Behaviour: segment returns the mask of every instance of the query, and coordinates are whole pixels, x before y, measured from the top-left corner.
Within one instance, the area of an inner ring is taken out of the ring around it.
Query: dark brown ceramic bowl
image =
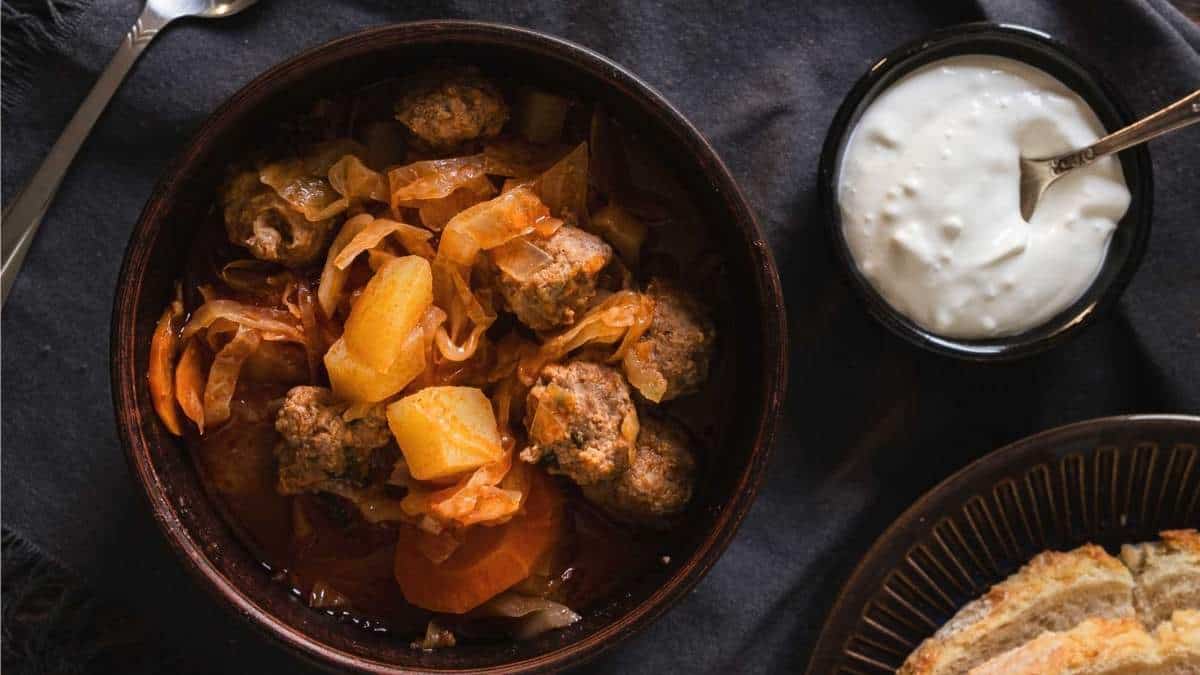
[[[892,307],[859,270],[844,235],[837,198],[842,156],[858,120],[883,91],[912,71],[935,61],[962,54],[990,54],[1022,61],[1056,77],[1086,101],[1110,133],[1136,120],[1120,93],[1104,76],[1064,45],[1041,31],[1008,24],[974,23],[941,29],[897,49],[875,62],[850,91],[835,116],[824,145],[819,168],[819,191],[833,246],[847,276],[873,316],[895,334],[921,348],[950,357],[978,361],[1010,361],[1039,353],[1065,342],[1114,306],[1141,261],[1150,234],[1153,188],[1149,149],[1144,145],[1118,155],[1132,201],[1112,237],[1097,277],[1077,301],[1044,323],[1016,335],[984,339],[953,339],[928,331]]]
[[[118,283],[112,327],[112,386],[119,430],[131,466],[167,539],[190,571],[224,605],[276,640],[327,667],[377,673],[409,670],[510,672],[558,669],[582,661],[641,630],[697,584],[727,546],[755,496],[771,446],[785,382],[785,320],[778,277],[761,230],[733,178],[702,135],[662,97],[624,68],[593,52],[560,39],[512,27],[465,22],[428,22],[387,26],[362,32],[317,47],[266,72],[233,96],[208,119],[155,190],[133,232]],[[649,572],[615,596],[585,610],[582,622],[531,641],[423,652],[407,647],[410,636],[377,634],[309,608],[276,583],[236,537],[206,494],[184,446],[159,424],[151,405],[145,377],[151,333],[226,167],[260,131],[318,99],[395,75],[396,69],[443,58],[461,59],[585,100],[598,101],[659,155],[693,195],[722,251],[733,303],[724,309],[722,347],[735,362],[726,423],[713,443],[712,462],[668,564]]]
[[[1090,541],[1115,552],[1122,544],[1155,539],[1162,530],[1200,526],[1200,417],[1172,415],[1143,415],[1105,418],[1073,424],[1037,434],[989,454],[947,479],[917,501],[879,538],[849,578],[832,608],[808,666],[809,675],[893,673],[912,651],[959,610],[1045,549],[1068,550]]]

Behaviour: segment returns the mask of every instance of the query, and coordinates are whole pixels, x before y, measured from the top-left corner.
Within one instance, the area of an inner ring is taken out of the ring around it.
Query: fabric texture
[[[791,373],[788,401],[765,485],[737,538],[698,589],[648,629],[586,668],[624,672],[775,672],[803,668],[829,606],[850,569],[897,513],[951,472],[1003,444],[1056,425],[1106,415],[1139,412],[1200,412],[1200,126],[1153,144],[1155,216],[1147,256],[1115,311],[1072,341],[1044,355],[1008,365],[979,365],[946,360],[911,348],[873,321],[838,274],[816,204],[817,155],[835,110],[855,80],[883,53],[938,27],[982,19],[1027,25],[1053,34],[1107,74],[1142,115],[1200,86],[1200,30],[1162,0],[809,2],[433,2],[275,0],[229,20],[181,23],[162,34],[130,74],[75,162],[47,216],[2,316],[3,523],[80,575],[98,591],[136,606],[151,625],[172,627],[164,638],[189,664],[207,672],[308,672],[311,666],[296,661],[216,606],[185,574],[158,533],[129,473],[115,433],[108,380],[108,335],[113,288],[128,234],[155,182],[207,114],[256,74],[301,50],[367,26],[427,18],[470,18],[516,24],[560,35],[608,55],[661,91],[709,137],[737,177],[766,229],[782,276],[789,311]],[[94,0],[81,11],[75,40],[31,64],[36,92],[3,116],[3,201],[7,202],[36,167],[140,10],[136,0]]]

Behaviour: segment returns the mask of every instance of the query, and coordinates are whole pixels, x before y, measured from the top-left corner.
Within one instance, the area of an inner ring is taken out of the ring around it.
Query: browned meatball
[[[547,330],[572,324],[595,295],[597,277],[612,258],[612,248],[601,239],[587,232],[571,226],[562,226],[548,239],[534,242],[551,256],[553,261],[525,279],[518,279],[500,270],[496,270],[496,284],[508,308],[522,322],[535,330]]]
[[[276,419],[276,430],[283,436],[275,451],[279,463],[278,490],[285,495],[323,490],[331,482],[363,483],[368,476],[372,451],[388,444],[392,437],[381,405],[371,408],[365,416],[349,421],[343,417],[349,405],[337,401],[330,390],[322,387],[298,386],[289,391]]]
[[[520,455],[525,462],[536,462],[551,454],[558,470],[582,486],[614,478],[626,469],[637,434],[637,414],[629,395],[628,386],[619,372],[604,365],[581,361],[575,361],[565,365],[552,364],[543,369],[527,400],[526,425],[529,431],[530,444]]]
[[[639,380],[631,371],[636,361],[661,376],[666,388],[658,399],[647,396],[656,402],[668,400],[698,390],[708,376],[715,340],[715,328],[705,308],[691,296],[673,284],[659,279],[652,279],[645,292],[656,302],[650,327],[627,353],[623,363],[625,371],[634,382]]]
[[[261,182],[258,171],[246,171],[234,177],[225,187],[221,195],[227,234],[232,243],[247,248],[255,258],[294,267],[302,266],[313,262],[322,254],[329,239],[335,219],[328,219],[312,222],[269,187]]]
[[[583,487],[584,495],[604,510],[620,520],[647,525],[661,525],[665,517],[681,512],[690,500],[695,482],[696,464],[688,446],[688,435],[675,423],[644,414],[642,419],[634,457],[628,469],[613,480]]]
[[[415,79],[408,91],[395,105],[395,118],[411,130],[413,134],[434,149],[445,150],[474,139],[491,137],[498,134],[510,115],[500,90],[473,68],[460,68],[451,70],[437,71]]]

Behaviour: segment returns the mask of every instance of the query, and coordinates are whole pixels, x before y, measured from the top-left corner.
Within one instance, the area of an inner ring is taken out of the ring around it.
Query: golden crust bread
[[[1131,617],[1133,580],[1128,569],[1098,546],[1088,544],[1068,552],[1047,551],[1038,555],[1016,573],[993,587],[982,597],[970,603],[920,646],[899,669],[898,675],[942,675],[962,673],[991,657],[1023,643],[1045,630],[1066,630],[1088,616]]]
[[[1120,559],[1129,567],[1137,585],[1134,594],[1134,604],[1139,616],[1146,625],[1151,627],[1169,619],[1177,609],[1200,609],[1200,534],[1195,530],[1174,530],[1162,532],[1160,541],[1122,546]]]
[[[1073,675],[1097,672],[1094,667],[1100,664],[1116,669],[1129,667],[1135,664],[1148,665],[1157,663],[1157,647],[1154,639],[1136,618],[1107,619],[1096,618],[1086,620],[1070,630],[1062,632],[1045,632],[1021,646],[1000,655],[969,671],[969,675]]]
[[[1182,529],[1180,530],[1170,530],[1161,532],[1160,537],[1166,544],[1177,550],[1184,551],[1196,556],[1200,556],[1200,533],[1195,529]]]
[[[1151,635],[1137,619],[1088,619],[1069,631],[1044,633],[1023,645],[998,656],[971,670],[968,675],[1041,675],[1051,673],[1058,675],[1174,674],[1200,672],[1200,611],[1181,610],[1175,613],[1170,621],[1163,622]]]
[[[1179,610],[1174,612],[1171,619],[1160,624],[1154,631],[1154,636],[1158,644],[1160,652],[1165,659],[1186,659],[1200,671],[1200,611],[1194,610]]]

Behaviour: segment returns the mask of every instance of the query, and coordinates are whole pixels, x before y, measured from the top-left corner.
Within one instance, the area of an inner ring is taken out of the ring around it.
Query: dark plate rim
[[[1130,164],[1136,167],[1136,183],[1126,176],[1133,198],[1118,227],[1134,229],[1128,254],[1113,278],[1104,286],[1095,280],[1080,299],[1058,315],[1025,333],[994,339],[971,340],[942,337],[926,329],[894,310],[857,268],[842,231],[834,171],[844,145],[854,127],[849,123],[875,85],[897,68],[903,69],[926,52],[977,40],[983,43],[1000,37],[1024,43],[1029,49],[1047,52],[1077,68],[1124,125],[1136,120],[1128,103],[1108,78],[1072,49],[1046,32],[1015,24],[980,21],[946,27],[901,45],[873,63],[851,88],[837,110],[824,141],[819,162],[817,188],[825,227],[842,274],[851,284],[870,314],[891,332],[921,349],[943,356],[970,361],[989,362],[1012,361],[1041,353],[1069,340],[1113,307],[1140,265],[1149,238],[1153,214],[1153,180],[1149,149],[1145,144],[1127,151]],[[1086,100],[1091,98],[1089,92],[1075,91]]]
[[[146,453],[150,446],[137,405],[142,377],[135,371],[136,302],[154,243],[159,235],[162,203],[178,189],[178,176],[205,149],[207,136],[235,113],[257,102],[266,86],[290,72],[376,50],[372,43],[385,37],[409,44],[454,43],[515,47],[560,60],[589,71],[632,98],[702,164],[707,177],[738,218],[738,231],[755,266],[753,283],[762,301],[763,342],[759,367],[764,377],[763,405],[753,429],[754,447],[730,501],[723,506],[712,531],[689,559],[655,593],[609,625],[569,645],[528,659],[475,669],[444,669],[440,672],[524,672],[558,670],[593,658],[648,626],[696,586],[728,546],[754,500],[774,444],[787,381],[787,331],[786,312],[778,273],[760,224],[735,179],[706,138],[666,98],[620,64],[584,46],[538,31],[498,23],[452,20],[437,20],[389,24],[358,31],[306,50],[268,69],[240,88],[208,116],[159,179],[132,232],[118,277],[111,324],[110,377],[118,434],[129,465],[167,542],[194,579],[226,608],[261,632],[318,666],[381,674],[407,672],[403,667],[348,653],[320,642],[272,616],[220,572],[204,553],[204,543],[192,538],[165,492],[164,483]]]
[[[878,570],[871,569],[883,552],[893,544],[893,540],[930,514],[929,505],[946,498],[963,484],[971,482],[976,475],[996,472],[1008,465],[1018,465],[1026,456],[1045,451],[1048,446],[1065,443],[1077,438],[1102,434],[1128,433],[1132,430],[1152,429],[1182,425],[1192,428],[1200,435],[1200,416],[1166,413],[1117,415],[1080,421],[1056,427],[1030,435],[991,452],[968,464],[940,482],[917,499],[880,534],[858,562],[841,587],[823,622],[821,631],[808,660],[807,675],[827,675],[814,669],[819,665],[837,663],[842,644],[847,636],[841,621],[852,613],[852,595],[869,583],[868,576],[878,576]]]

